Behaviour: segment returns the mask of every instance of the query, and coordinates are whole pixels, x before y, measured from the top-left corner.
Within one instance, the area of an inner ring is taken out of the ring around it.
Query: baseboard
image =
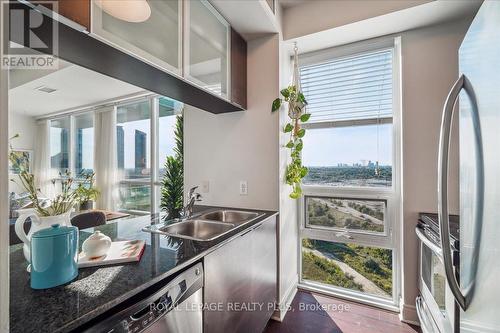
[[[276,321],[282,322],[296,294],[298,289],[297,286],[298,284],[296,280],[295,282],[291,284],[287,291],[285,292],[284,296],[278,305],[278,309],[274,311],[274,312],[271,318],[272,319]]]
[[[413,305],[408,304],[404,304],[402,300],[400,302],[400,308],[399,319],[403,322],[413,325],[420,326],[420,324],[417,313],[416,307]]]

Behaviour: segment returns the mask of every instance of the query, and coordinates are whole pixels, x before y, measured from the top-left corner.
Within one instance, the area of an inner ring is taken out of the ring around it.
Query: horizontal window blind
[[[392,49],[378,51],[319,63],[300,66],[300,78],[302,90],[308,103],[307,110],[311,115],[311,122],[329,122],[385,118],[392,117]]]

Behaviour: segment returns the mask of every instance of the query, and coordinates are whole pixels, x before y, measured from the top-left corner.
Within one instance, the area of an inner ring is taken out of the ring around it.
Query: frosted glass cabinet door
[[[129,15],[138,11],[130,6],[130,12],[126,11],[131,2],[120,0],[92,0],[92,17],[91,32],[95,37],[161,69],[181,75],[182,45],[181,41],[182,29],[182,5],[181,0],[144,1],[144,5],[150,7],[150,14],[140,17],[138,22],[129,22],[118,14],[112,15],[114,13],[110,9],[119,7],[120,14]],[[121,5],[116,6],[117,2]]]
[[[185,41],[185,77],[192,82],[216,94],[226,98],[229,96],[229,71],[230,66],[229,61],[230,26],[225,20],[207,1],[201,0],[185,1],[186,16]]]

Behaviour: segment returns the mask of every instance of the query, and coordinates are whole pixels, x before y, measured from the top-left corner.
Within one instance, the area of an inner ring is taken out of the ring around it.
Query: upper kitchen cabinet
[[[226,21],[212,6],[208,1],[200,0],[184,1],[186,11],[185,18],[185,29],[184,76],[191,82],[207,90],[228,100],[230,95],[230,46],[231,30],[229,25]]]
[[[63,18],[63,22],[69,25],[78,30],[85,31],[90,31],[90,0],[54,0],[50,1],[44,0],[29,0],[29,4],[30,3],[37,6],[44,7],[51,11],[57,12]],[[76,26],[70,22],[78,23]],[[44,12],[43,8],[41,11]]]
[[[149,63],[154,66],[174,74],[181,75],[182,47],[182,2],[178,0],[146,1],[147,0],[130,1],[125,5],[119,1],[101,0],[94,0],[91,5],[92,15],[91,33],[95,37]]]
[[[231,102],[245,109],[247,108],[247,42],[233,29],[231,29],[231,98]]]

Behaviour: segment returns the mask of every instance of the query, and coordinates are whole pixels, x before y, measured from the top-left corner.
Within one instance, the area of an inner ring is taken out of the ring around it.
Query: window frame
[[[392,108],[393,112],[390,120],[384,118],[380,119],[386,123],[392,123],[392,182],[391,187],[331,186],[319,185],[302,185],[303,196],[298,203],[299,229],[298,238],[298,264],[299,286],[305,289],[319,292],[336,294],[345,298],[359,301],[398,312],[401,293],[401,256],[400,229],[403,222],[401,203],[401,163],[402,159],[401,140],[401,36],[359,42],[352,44],[303,54],[299,56],[299,66],[329,61],[392,48],[392,85],[393,89]],[[393,282],[392,299],[387,299],[360,292],[302,279],[302,242],[303,238],[308,238],[333,242],[348,243],[383,248],[392,250],[393,257],[392,284]],[[340,229],[336,228],[326,229],[313,228],[307,225],[307,216],[306,201],[308,197],[317,197],[351,199],[381,200],[386,202],[385,229],[385,233],[369,233],[362,231]],[[326,128],[342,126],[365,125],[374,119],[348,121],[307,123],[303,128]],[[346,235],[353,237],[349,240]]]
[[[65,112],[51,116],[38,118],[39,119],[47,119],[49,122],[65,118],[69,118],[70,126],[68,136],[69,143],[68,148],[68,170],[75,176],[74,181],[80,184],[83,180],[76,177],[75,169],[76,139],[76,129],[75,118],[84,114],[88,114],[92,115],[92,120],[93,128],[95,128],[95,115],[100,106],[112,104],[116,108],[147,101],[149,102],[150,112],[150,133],[151,136],[148,148],[150,153],[150,177],[134,179],[121,178],[117,179],[117,188],[123,185],[149,185],[151,193],[150,211],[144,211],[121,209],[116,209],[121,212],[128,213],[135,215],[146,215],[160,213],[161,193],[162,180],[160,177],[158,163],[160,158],[159,153],[159,123],[160,99],[165,96],[149,93],[141,96],[128,98],[109,103],[97,104],[91,107],[72,112]],[[54,176],[53,180],[62,180],[64,177]],[[49,151],[49,160],[50,158],[50,149]]]
[[[59,167],[55,168],[52,164],[51,139],[51,134],[50,134],[52,126],[53,121],[61,120],[67,117],[69,121],[68,136],[68,167],[65,169],[74,174],[74,169],[72,163],[73,163],[72,158],[73,160],[74,146],[73,140],[74,124],[73,115],[62,115],[49,119],[49,150],[48,148],[49,156],[49,165],[51,170],[56,170],[60,171],[62,169]],[[62,179],[62,177],[54,176],[54,179]]]
[[[161,192],[162,180],[160,177],[158,160],[160,160],[159,145],[159,123],[160,113],[159,115],[160,99],[163,96],[155,95],[148,96],[116,104],[116,108],[145,101],[149,101],[150,111],[150,133],[151,137],[148,149],[150,150],[150,178],[128,179],[126,178],[118,180],[118,186],[123,185],[149,185],[150,189],[150,212],[142,211],[121,209],[119,211],[139,215],[137,214],[142,214],[146,215],[151,214],[157,214],[161,212]]]
[[[77,178],[76,167],[77,142],[77,129],[76,122],[75,118],[84,115],[90,115],[92,119],[92,129],[95,133],[95,111],[87,111],[85,112],[81,112],[70,115],[70,142],[69,149],[70,151],[69,156],[71,160],[69,164],[70,164],[70,169],[72,173],[76,182],[81,182],[84,180]],[[95,168],[94,164],[95,158],[95,149],[93,148],[92,152],[92,171],[95,172]],[[93,137],[93,147],[95,147],[95,137]]]
[[[387,212],[388,214],[388,203],[386,199],[362,198],[358,198],[348,197],[350,198],[340,197],[322,196],[304,195],[304,221],[305,219],[304,228],[307,230],[317,230],[322,231],[333,232],[337,235],[339,233],[349,233],[347,234],[355,233],[356,235],[377,236],[387,236],[387,234],[391,232],[388,225]],[[371,231],[363,229],[353,229],[343,228],[332,226],[333,227],[311,224],[309,221],[309,211],[307,203],[307,199],[315,199],[318,198],[332,199],[343,200],[356,200],[365,201],[380,202],[384,204],[384,208],[383,217],[384,215],[383,224],[384,230],[381,232]]]
[[[84,181],[77,177],[76,168],[76,163],[75,159],[76,155],[76,141],[77,139],[75,117],[87,114],[92,116],[92,128],[95,129],[95,111],[91,110],[84,111],[68,114],[63,114],[48,118],[40,118],[49,120],[49,129],[51,126],[51,122],[66,118],[70,119],[69,120],[69,127],[68,138],[69,142],[68,147],[68,166],[67,170],[71,173],[76,183],[80,183]],[[59,175],[54,175],[52,179],[57,180],[61,180],[65,178],[57,176]],[[49,161],[51,170],[57,170],[52,165]],[[51,156],[50,148],[49,151],[49,160]],[[94,152],[93,150],[93,159],[95,159]],[[49,147],[51,145],[49,137]],[[93,165],[92,170],[95,171],[95,169]]]

